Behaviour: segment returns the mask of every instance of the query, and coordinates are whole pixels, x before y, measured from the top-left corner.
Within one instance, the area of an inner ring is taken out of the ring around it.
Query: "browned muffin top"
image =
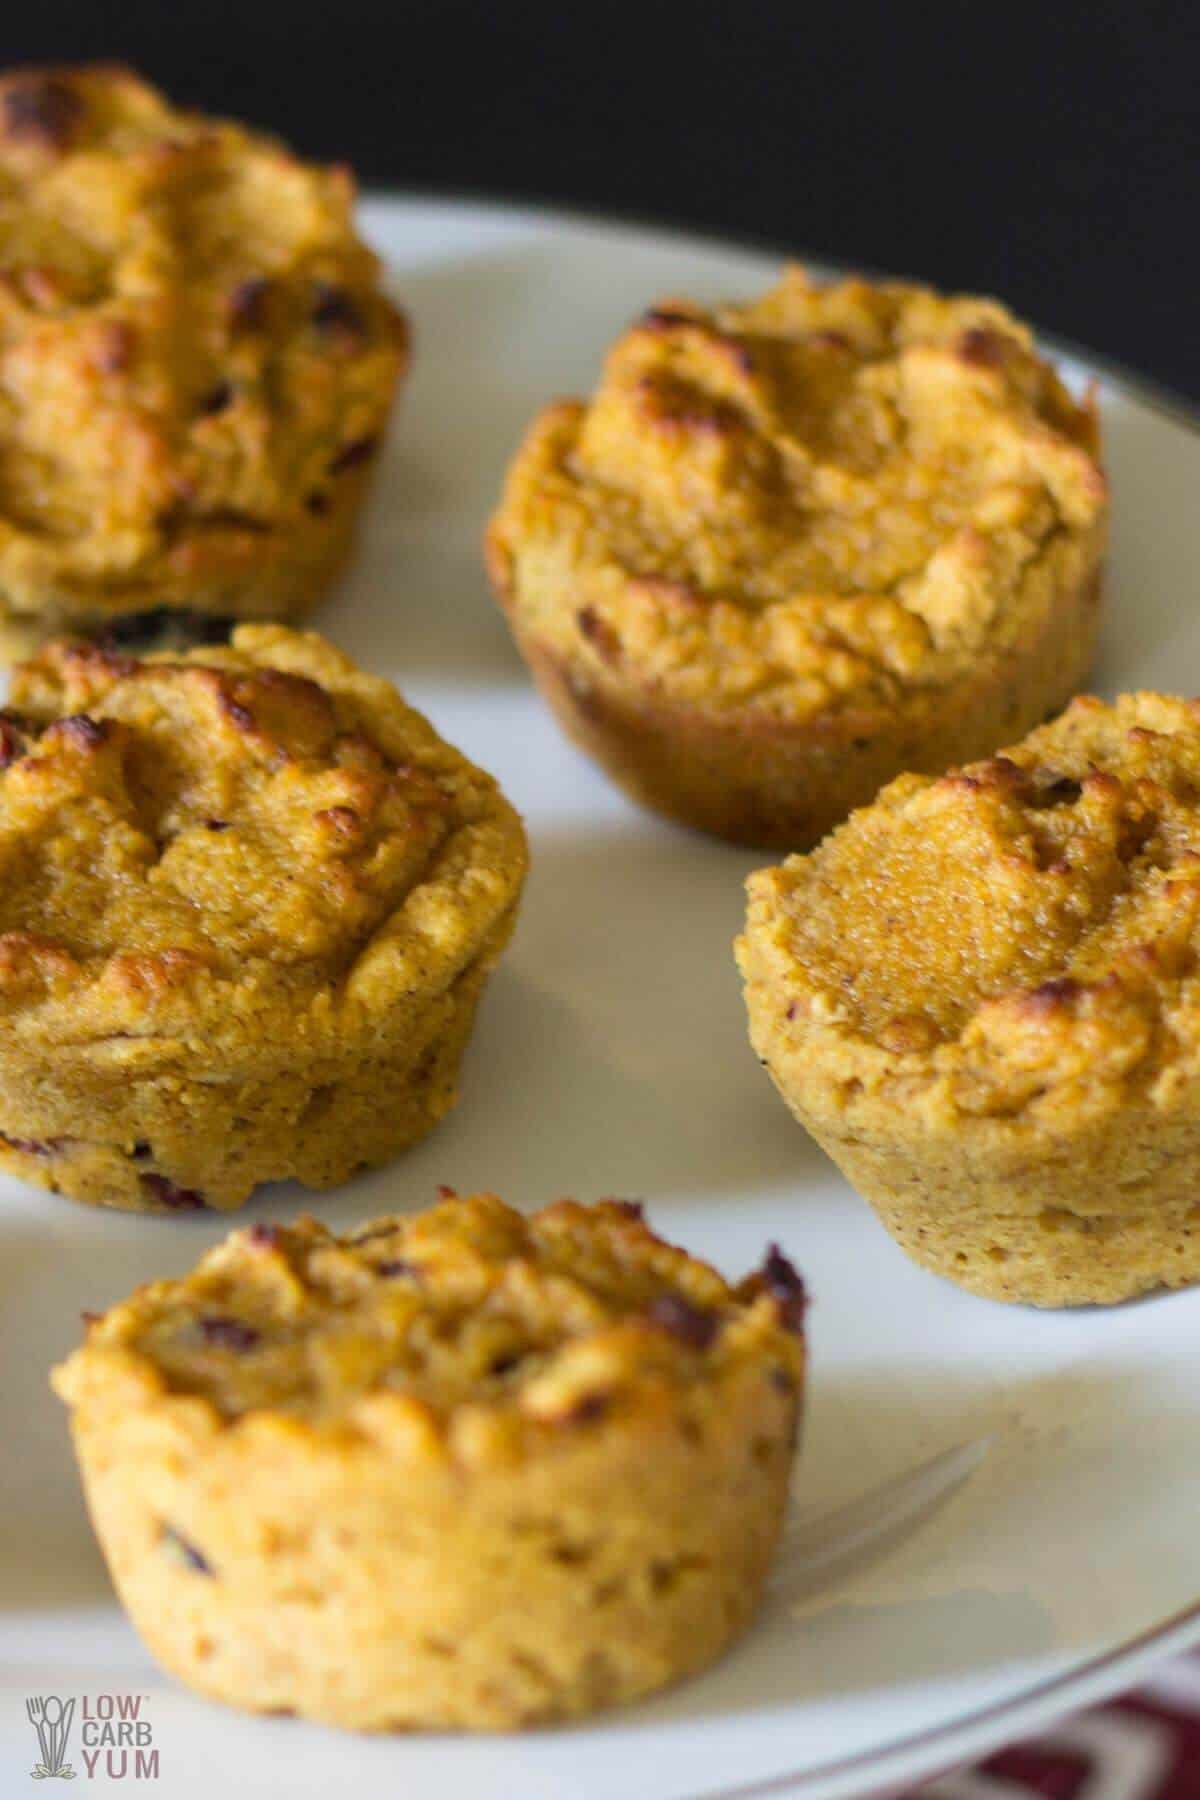
[[[199,564],[213,578],[264,554],[264,539],[327,507],[340,476],[373,454],[406,353],[402,320],[379,288],[376,260],[353,230],[354,182],[345,170],[304,164],[268,137],[174,108],[152,88],[120,68],[21,70],[0,79],[0,582],[15,598],[53,582],[65,606],[77,592],[99,606],[111,586],[114,611],[189,583]]]
[[[793,269],[778,288],[752,304],[709,307],[669,300],[648,313],[614,346],[594,398],[553,407],[536,423],[517,460],[489,538],[494,574],[529,628],[560,649],[603,660],[685,703],[756,708],[794,718],[845,705],[889,705],[904,689],[937,687],[988,647],[1028,634],[1045,599],[1035,576],[1040,562],[1099,533],[1107,504],[1093,411],[1074,402],[1021,325],[993,301],[941,297],[923,287],[849,280],[821,287]]]
[[[754,876],[743,962],[772,983],[784,1033],[802,1064],[805,1044],[818,1037],[833,1051],[833,1075],[860,1092],[865,1082],[938,1083],[962,1110],[1001,1113],[1076,1099],[1091,1108],[1137,1084],[1161,1098],[1189,1072],[1200,1030],[1200,703],[1143,692],[1108,705],[1086,696],[1006,753],[935,779],[904,775],[811,854]]]
[[[719,1391],[726,1374],[758,1364],[763,1381],[794,1397],[802,1374],[803,1285],[788,1260],[774,1248],[759,1271],[734,1288],[710,1267],[660,1239],[644,1224],[637,1204],[607,1200],[590,1207],[564,1200],[525,1218],[488,1193],[462,1199],[445,1190],[441,1203],[412,1218],[383,1218],[340,1238],[310,1218],[288,1228],[260,1224],[234,1233],[182,1280],[152,1284],[93,1324],[62,1385],[68,1399],[81,1401],[91,1377],[122,1376],[146,1397],[200,1396],[223,1424],[266,1413],[324,1428],[369,1427],[389,1410],[413,1435],[504,1436],[514,1441],[678,1404],[678,1395]]]
[[[352,1001],[368,1007],[377,982],[397,1006],[470,954],[479,932],[515,902],[525,863],[520,825],[490,779],[449,746],[381,680],[364,675],[316,635],[265,626],[239,628],[230,646],[136,659],[74,642],[54,642],[16,672],[11,708],[0,715],[0,1012],[24,1017],[21,1029],[70,1041],[171,1030],[214,1040],[249,1032],[261,1046],[337,1028],[338,1009]]]

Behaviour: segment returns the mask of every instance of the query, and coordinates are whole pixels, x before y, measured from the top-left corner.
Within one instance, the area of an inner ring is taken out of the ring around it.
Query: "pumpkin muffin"
[[[303,164],[275,141],[230,123],[176,110],[156,91],[121,68],[20,70],[0,78],[0,626],[17,645],[50,630],[95,630],[163,609],[195,619],[295,616],[311,606],[343,563],[407,351],[404,321],[380,289],[377,261],[354,231],[354,182],[346,170]]]
[[[492,780],[445,743],[384,681],[367,676],[321,638],[275,626],[240,626],[229,647],[134,659],[86,643],[54,642],[15,672],[12,709],[0,712],[0,1168],[86,1202],[137,1210],[237,1207],[259,1182],[290,1177],[327,1188],[422,1137],[455,1101],[458,1070],[480,993],[513,925],[527,857],[521,823]]]
[[[997,304],[895,283],[814,285],[797,269],[757,302],[711,308],[671,300],[650,311],[615,345],[593,400],[555,404],[538,418],[516,458],[487,540],[488,567],[519,647],[564,727],[636,800],[668,816],[740,843],[807,848],[905,768],[932,772],[993,750],[1059,709],[1083,679],[1092,649],[1108,506],[1093,407],[1074,402],[1021,325]]]
[[[1109,706],[1086,697],[1006,754],[935,779],[902,776],[813,853],[751,877],[748,927],[738,946],[754,1045],[790,1106],[916,1260],[979,1294],[1048,1306],[1113,1301],[1200,1276],[1200,702],[1140,693]]]
[[[585,1713],[650,1692],[710,1663],[751,1620],[781,1527],[800,1409],[803,1286],[778,1249],[739,1287],[652,1234],[633,1204],[559,1202],[526,1219],[490,1195],[445,1201],[413,1219],[385,1218],[340,1239],[311,1219],[235,1232],[183,1279],[146,1286],[90,1326],[85,1343],[53,1377],[68,1406],[91,1516],[122,1600],[151,1649],[173,1673],[208,1695],[254,1711],[287,1711],[350,1728],[511,1728]]]

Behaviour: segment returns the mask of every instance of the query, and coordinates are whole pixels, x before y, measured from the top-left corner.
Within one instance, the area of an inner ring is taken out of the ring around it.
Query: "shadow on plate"
[[[49,1387],[49,1371],[83,1339],[82,1311],[101,1311],[121,1300],[141,1281],[181,1274],[246,1215],[206,1213],[162,1215],[126,1214],[83,1207],[64,1197],[27,1189],[29,1211],[0,1223],[0,1362],[5,1378],[0,1393],[0,1439],[7,1447],[4,1479],[0,1494],[0,1612],[65,1609],[109,1602],[113,1591],[88,1523],[69,1435],[67,1411]]]
[[[561,1194],[660,1197],[746,1194],[781,1183],[794,1184],[799,1204],[806,1184],[835,1178],[824,1155],[791,1118],[750,1048],[731,943],[743,916],[743,874],[759,860],[671,828],[632,823],[626,830],[544,833],[534,837],[530,878],[517,937],[484,1000],[477,1035],[467,1057],[459,1106],[430,1140],[361,1187],[393,1206],[392,1190],[417,1188],[423,1197],[441,1180],[459,1189],[492,1188],[520,1205],[536,1205]]]
[[[1010,1386],[953,1381],[940,1387],[914,1388],[911,1372],[885,1366],[817,1383],[820,1414],[799,1463],[795,1505],[805,1519],[805,1467],[820,1457],[839,1418],[854,1433],[853,1482],[840,1496],[846,1506],[872,1486],[870,1443],[891,1442],[892,1468],[880,1474],[900,1481],[935,1448],[990,1436],[990,1450],[970,1476],[895,1531],[885,1532],[808,1580],[775,1581],[757,1625],[720,1665],[677,1690],[632,1710],[624,1721],[637,1727],[828,1700],[833,1697],[973,1676],[1065,1651],[1087,1655],[1130,1633],[1130,1589],[1110,1600],[1109,1583],[1096,1581],[1094,1545],[1119,1541],[1129,1530],[1131,1491],[1144,1483],[1146,1466],[1123,1436],[1139,1383],[1129,1376],[1073,1368]],[[1197,1423],[1181,1397],[1180,1413],[1160,1413],[1143,1428],[1149,1440],[1169,1444],[1185,1423],[1195,1446]],[[1089,1471],[1100,1457],[1129,1459],[1129,1495],[1118,1482],[1089,1483]],[[1164,1591],[1160,1615],[1167,1619],[1188,1596]],[[894,1445],[902,1438],[913,1446],[896,1462]]]
[[[354,570],[319,621],[339,644],[369,667],[397,672],[402,680],[451,680],[459,684],[525,680],[484,574],[481,538],[488,518],[499,500],[506,467],[537,410],[556,396],[591,384],[603,344],[604,314],[596,317],[595,354],[580,358],[579,345],[592,337],[578,309],[587,309],[587,287],[580,281],[567,327],[554,321],[566,317],[561,258],[544,243],[519,243],[403,273],[394,285],[414,321],[416,350],[411,380],[402,392]]]
[[[1105,405],[1106,456],[1113,495],[1113,534],[1107,574],[1100,651],[1089,686],[1105,695],[1147,687],[1188,694],[1200,692],[1200,662],[1197,658],[1193,571],[1195,491],[1200,474],[1200,433],[1170,421],[1138,402],[1113,393]]]

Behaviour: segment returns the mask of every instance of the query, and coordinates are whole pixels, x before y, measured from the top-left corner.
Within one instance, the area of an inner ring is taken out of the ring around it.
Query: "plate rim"
[[[1196,1602],[1106,1651],[1003,1700],[979,1706],[948,1725],[930,1727],[876,1750],[858,1752],[805,1771],[758,1778],[747,1784],[700,1792],[693,1800],[758,1800],[762,1797],[827,1793],[848,1800],[856,1790],[843,1786],[845,1780],[864,1774],[874,1782],[925,1781],[955,1770],[1011,1740],[1008,1727],[1015,1722],[1018,1736],[1099,1705],[1116,1693],[1124,1693],[1130,1669],[1142,1670],[1159,1665],[1163,1640],[1170,1642],[1169,1655],[1181,1654],[1200,1646],[1200,1601]],[[925,1755],[935,1748],[952,1751],[949,1762],[938,1757],[930,1764]],[[906,1769],[901,1759],[920,1752],[920,1761]],[[1000,1723],[1005,1727],[998,1739],[993,1733]],[[1073,1696],[1065,1706],[1061,1701],[1067,1691]]]
[[[463,213],[488,212],[539,225],[624,233],[650,244],[665,242],[680,250],[719,255],[733,254],[773,260],[780,264],[795,260],[827,277],[856,273],[873,280],[922,281],[917,271],[885,270],[872,263],[843,263],[800,245],[785,246],[773,238],[705,231],[642,214],[586,205],[566,205],[532,196],[512,198],[489,190],[417,188],[365,184],[359,191],[357,205],[363,209],[419,206]],[[1073,338],[1046,329],[1022,313],[1040,345],[1053,354],[1081,364],[1104,381],[1183,429],[1200,437],[1200,405],[1156,377],[1136,369],[1119,358],[1090,348]]]

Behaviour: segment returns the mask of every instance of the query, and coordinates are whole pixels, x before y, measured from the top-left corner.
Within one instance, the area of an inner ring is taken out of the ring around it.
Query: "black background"
[[[359,0],[122,0],[28,0],[5,13],[5,61],[106,56],[134,63],[184,101],[274,127],[310,155],[351,160],[367,184],[536,198],[705,229],[793,251],[998,294],[1031,319],[1200,401],[1200,332],[1195,319],[1200,141],[1200,6],[1191,0],[1096,0],[1092,3],[846,4],[746,0],[701,4],[515,0],[372,4]]]

